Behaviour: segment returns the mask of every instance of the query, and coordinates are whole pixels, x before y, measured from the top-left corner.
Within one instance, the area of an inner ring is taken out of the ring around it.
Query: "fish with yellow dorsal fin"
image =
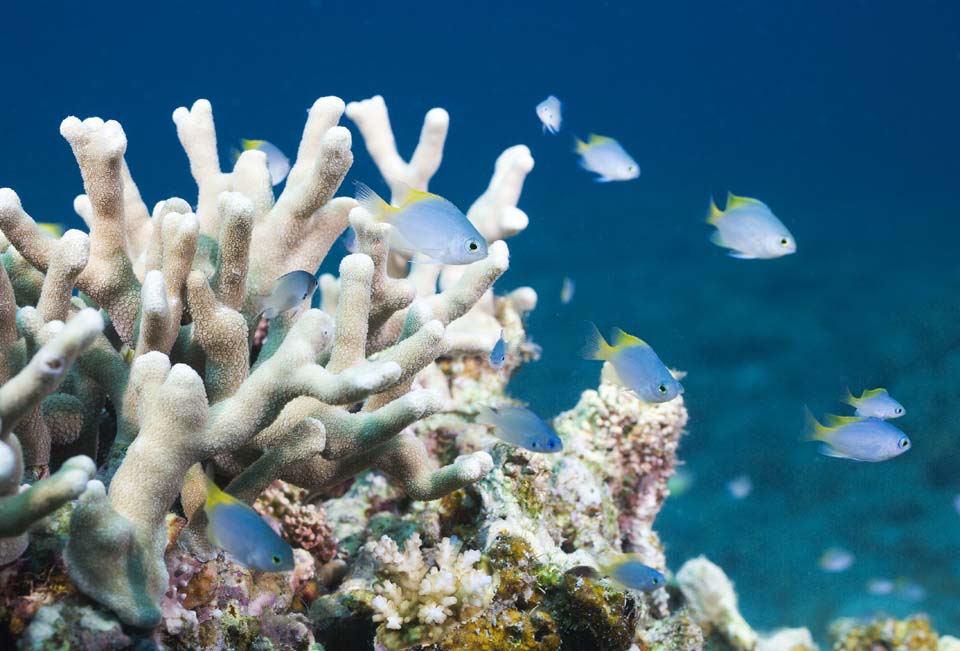
[[[715,227],[716,231],[709,236],[713,244],[730,249],[729,256],[741,259],[771,259],[791,254],[797,251],[795,239],[783,223],[775,216],[767,205],[757,199],[737,196],[729,192],[725,208],[722,212],[711,198],[707,223]]]
[[[827,456],[842,458],[858,461],[877,462],[888,460],[906,452],[911,446],[911,440],[906,434],[886,421],[875,418],[846,417],[831,415],[827,415],[827,425],[823,425],[806,409],[807,440],[821,442],[820,452]]]
[[[632,553],[620,553],[609,555],[599,562],[600,572],[624,588],[646,592],[656,590],[665,586],[666,580],[663,574],[655,569],[644,564],[640,554]]]
[[[290,161],[284,153],[277,147],[271,143],[265,140],[260,140],[242,139],[241,144],[244,151],[253,150],[257,150],[263,152],[266,157],[272,185],[276,186],[285,179],[291,168]]]
[[[904,407],[897,401],[883,388],[865,390],[860,397],[855,397],[847,390],[843,402],[855,408],[855,415],[861,417],[871,417],[883,419],[892,419],[902,417],[905,413]]]
[[[575,137],[575,151],[580,157],[579,163],[582,168],[600,175],[593,180],[597,182],[623,181],[635,179],[640,176],[640,167],[636,162],[615,139],[594,134],[590,134],[586,142]]]
[[[262,571],[288,571],[294,568],[293,552],[291,546],[280,538],[261,516],[250,506],[221,490],[207,474],[206,479],[206,499],[204,510],[208,520],[207,535],[211,543],[227,552],[239,563],[251,569]]]
[[[356,200],[377,221],[389,223],[396,232],[390,243],[391,248],[406,255],[423,254],[431,261],[445,264],[458,265],[469,264],[487,257],[488,243],[462,212],[451,202],[438,195],[403,186],[398,198],[399,206],[392,206],[366,185],[358,181],[356,185]]]
[[[596,327],[591,322],[586,343],[581,354],[587,359],[607,361],[612,365],[621,384],[634,392],[641,400],[651,403],[668,402],[683,393],[683,387],[648,344],[640,339],[626,333],[618,328],[614,329],[613,345],[608,344]]]

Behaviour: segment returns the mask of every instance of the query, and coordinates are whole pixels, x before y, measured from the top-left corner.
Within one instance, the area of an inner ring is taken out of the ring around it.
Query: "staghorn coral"
[[[402,552],[394,541],[386,536],[371,545],[370,551],[379,564],[377,574],[380,581],[374,588],[376,595],[370,603],[375,612],[373,620],[381,623],[377,637],[387,648],[396,649],[431,643],[440,639],[453,628],[479,614],[490,602],[494,596],[493,578],[481,569],[473,567],[482,559],[478,550],[459,551],[460,545],[445,537],[432,552],[430,561],[424,557],[419,534],[415,534],[406,540]]]

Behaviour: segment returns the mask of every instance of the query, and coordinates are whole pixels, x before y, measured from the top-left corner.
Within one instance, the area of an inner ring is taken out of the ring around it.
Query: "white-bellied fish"
[[[634,392],[641,400],[651,403],[665,402],[673,399],[683,393],[683,388],[649,345],[642,340],[626,333],[618,327],[614,329],[613,345],[608,344],[594,324],[590,323],[586,342],[581,352],[586,359],[607,361],[612,365],[620,384]]]
[[[254,140],[242,139],[241,144],[244,151],[251,150],[258,150],[264,153],[267,159],[267,164],[271,179],[271,183],[275,186],[282,182],[286,177],[290,170],[291,165],[289,160],[281,150],[271,143],[265,140]]]
[[[562,451],[563,447],[561,439],[552,428],[543,421],[536,413],[525,407],[511,406],[489,407],[481,406],[475,422],[493,427],[495,435],[503,441],[534,452],[543,453],[554,453]]]
[[[631,553],[611,554],[598,563],[601,573],[607,576],[622,587],[629,589],[648,592],[664,587],[666,583],[664,575],[655,569],[644,564],[639,554]]]
[[[207,492],[204,510],[208,520],[206,533],[211,543],[227,552],[239,563],[251,569],[262,571],[286,571],[294,569],[294,558],[291,546],[281,538],[253,508],[221,490],[212,479],[206,477]]]
[[[503,330],[501,329],[499,338],[491,352],[489,358],[489,363],[492,368],[496,369],[500,369],[503,367],[506,357],[506,345],[503,334]]]
[[[856,416],[863,417],[871,417],[883,419],[894,419],[905,415],[905,409],[900,403],[890,396],[886,389],[882,388],[869,390],[865,390],[859,398],[853,396],[847,389],[843,402],[854,407]]]
[[[317,281],[313,274],[302,270],[296,270],[283,275],[275,281],[271,293],[263,302],[261,307],[262,315],[269,320],[284,312],[295,307],[312,296],[317,286]]]
[[[711,241],[718,246],[729,249],[729,256],[741,259],[768,259],[777,258],[796,252],[797,248],[794,237],[782,222],[775,216],[767,205],[756,199],[728,194],[725,208],[722,212],[711,198],[710,211],[706,221],[717,229],[710,237]]]
[[[749,476],[745,475],[740,475],[726,483],[726,488],[731,497],[736,500],[740,500],[744,499],[750,495],[753,489],[753,483]]]
[[[615,139],[591,133],[586,142],[575,138],[575,151],[580,157],[579,163],[582,168],[600,175],[593,180],[597,182],[623,181],[635,179],[640,176],[640,167],[636,162]]]
[[[559,132],[562,120],[562,104],[557,97],[551,95],[536,106],[536,113],[542,123],[544,133],[548,132],[554,134]]]
[[[358,250],[357,238],[355,229],[351,226],[348,226],[341,237],[341,241],[346,250],[350,253],[356,253]]]
[[[821,555],[818,561],[818,565],[822,571],[829,573],[840,573],[845,571],[853,565],[855,558],[853,554],[847,550],[839,547],[832,547],[825,550]]]
[[[374,219],[391,224],[399,237],[392,238],[391,248],[408,255],[421,253],[434,262],[457,265],[468,264],[486,258],[488,245],[486,241],[461,211],[451,202],[435,194],[420,191],[407,187],[399,198],[399,207],[391,206],[365,184],[356,181],[356,197],[361,206],[367,210]]]
[[[570,277],[564,277],[562,283],[560,295],[561,304],[565,305],[569,304],[573,297],[575,292],[575,283]]]
[[[807,434],[809,440],[821,442],[820,452],[827,456],[870,462],[880,462],[896,457],[910,449],[912,441],[906,434],[888,422],[877,418],[846,417],[831,415],[827,415],[827,426],[821,425],[807,409]]]

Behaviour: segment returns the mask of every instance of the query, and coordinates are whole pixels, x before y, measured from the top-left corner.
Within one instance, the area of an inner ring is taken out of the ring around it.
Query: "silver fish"
[[[710,237],[711,241],[718,246],[729,249],[731,257],[742,259],[769,259],[781,257],[796,252],[797,248],[796,242],[791,233],[763,202],[753,198],[741,197],[728,193],[726,207],[722,212],[711,199],[707,223],[718,229]]]
[[[842,458],[858,461],[877,462],[888,460],[906,452],[912,445],[909,436],[888,422],[877,418],[863,418],[828,415],[826,427],[819,423],[808,410],[807,415],[809,440],[823,442],[819,452],[827,456]]]
[[[529,409],[515,406],[503,406],[499,407],[481,407],[475,422],[493,427],[497,437],[506,442],[534,452],[543,453],[553,453],[562,451],[563,447],[561,440],[554,430],[547,425],[539,416]]]
[[[317,281],[313,274],[302,270],[295,270],[284,275],[277,279],[270,294],[263,303],[262,315],[267,319],[271,319],[284,312],[295,307],[312,296],[317,286]]]
[[[490,354],[489,359],[490,366],[495,369],[499,369],[503,367],[506,356],[506,346],[503,335],[503,330],[500,331],[500,336]]]

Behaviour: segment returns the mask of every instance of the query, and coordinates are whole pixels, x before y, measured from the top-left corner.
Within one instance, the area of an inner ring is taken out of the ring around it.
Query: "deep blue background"
[[[308,106],[320,95],[335,94],[349,101],[379,93],[386,97],[402,153],[411,152],[425,110],[442,105],[452,117],[444,164],[430,187],[466,207],[485,187],[496,156],[508,145],[528,143],[537,161],[521,200],[532,226],[510,242],[513,264],[500,286],[534,285],[542,303],[531,319],[531,335],[545,346],[544,360],[524,370],[512,389],[547,415],[567,407],[596,380],[597,365],[576,359],[580,321],[591,318],[604,329],[616,324],[650,341],[668,363],[687,370],[691,427],[682,452],[695,479],[691,492],[671,500],[659,523],[674,568],[686,557],[704,552],[722,564],[738,584],[746,617],[758,627],[811,624],[821,636],[829,619],[840,614],[927,609],[943,629],[960,632],[960,519],[950,503],[960,488],[956,424],[960,415],[960,326],[957,322],[960,152],[960,9],[956,2],[754,1],[735,2],[347,3],[321,2],[212,2],[131,4],[25,3],[5,7],[0,42],[0,186],[13,186],[36,219],[72,222],[71,201],[81,190],[80,176],[57,125],[68,114],[119,119],[129,137],[127,160],[148,204],[172,195],[193,197],[195,190],[169,114],[203,96],[213,102],[222,158],[241,137],[266,138],[293,154]],[[833,410],[845,384],[858,389],[885,384],[909,409],[901,424],[915,439],[912,452],[885,464],[853,464],[823,458],[799,442],[801,405]],[[800,252],[776,261],[735,261],[708,244],[702,219],[708,198],[729,191],[763,198],[795,233]],[[597,185],[574,164],[572,133],[616,136],[644,169],[638,182]],[[867,598],[863,586],[870,577],[903,577],[927,588],[925,601]],[[565,100],[566,128],[557,138],[542,135],[532,107],[551,92]],[[845,575],[824,575],[815,561],[832,544],[849,548],[858,560]],[[752,476],[756,491],[741,503],[727,497],[723,482],[743,472]],[[574,303],[561,310],[557,295],[564,274],[577,280]],[[375,170],[360,145],[352,178],[376,180]]]

